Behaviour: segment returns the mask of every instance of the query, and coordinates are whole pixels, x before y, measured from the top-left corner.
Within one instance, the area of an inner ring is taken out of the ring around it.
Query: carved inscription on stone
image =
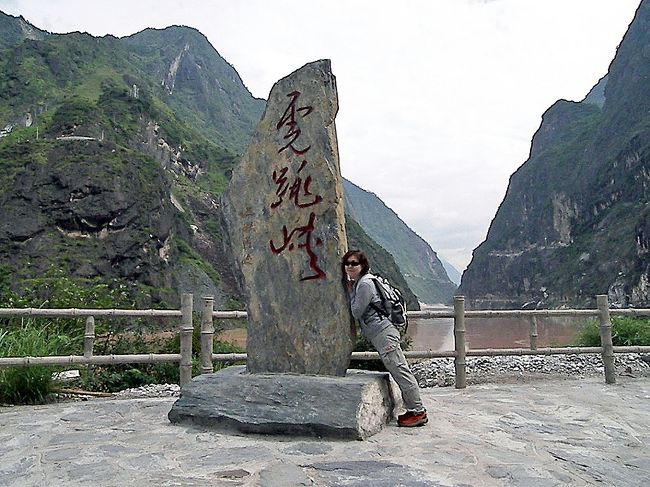
[[[247,348],[249,372],[289,372],[310,374],[345,375],[352,346],[348,306],[340,281],[340,260],[345,250],[343,197],[334,119],[338,109],[336,83],[327,59],[307,65],[276,83],[271,91],[265,112],[257,128],[250,145],[236,168],[223,200],[223,209],[229,231],[229,240],[239,268],[246,294],[249,317]]]

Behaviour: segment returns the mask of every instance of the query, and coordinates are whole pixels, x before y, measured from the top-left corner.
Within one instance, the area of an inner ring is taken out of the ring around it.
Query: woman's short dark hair
[[[358,250],[349,250],[343,257],[341,263],[342,278],[345,280],[346,279],[345,264],[353,256],[361,265],[361,271],[360,275],[364,275],[369,272],[369,263],[364,253]]]

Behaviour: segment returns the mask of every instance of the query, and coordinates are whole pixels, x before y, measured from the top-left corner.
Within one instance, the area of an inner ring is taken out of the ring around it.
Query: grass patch
[[[614,346],[650,346],[650,319],[638,319],[624,316],[622,317],[612,317],[612,341]],[[586,323],[581,331],[576,338],[576,345],[588,347],[601,347],[599,322],[595,321],[591,321]]]
[[[0,357],[52,356],[70,354],[81,342],[81,338],[75,338],[59,333],[58,329],[52,325],[38,326],[31,320],[26,320],[18,327],[0,329]],[[0,402],[15,404],[39,404],[45,402],[52,389],[52,373],[61,368],[42,366],[0,368]]]
[[[30,318],[17,327],[7,326],[0,328],[0,357],[33,357],[80,354],[84,332],[79,332],[72,336],[61,331],[53,320],[41,325]],[[128,364],[81,366],[81,377],[76,385],[89,391],[113,392],[149,384],[179,383],[180,378],[179,365],[175,363],[157,363],[153,364]],[[0,369],[0,403],[15,404],[43,404],[54,390],[52,374],[65,368],[61,366],[4,367]],[[118,331],[112,324],[95,342],[94,355],[159,354],[179,353],[180,347],[180,337],[177,332],[172,335],[148,331],[143,327],[133,332]],[[200,374],[200,329],[195,327],[193,335],[193,376]],[[232,343],[215,340],[212,353],[244,353],[243,349]],[[235,363],[214,363],[216,371]]]

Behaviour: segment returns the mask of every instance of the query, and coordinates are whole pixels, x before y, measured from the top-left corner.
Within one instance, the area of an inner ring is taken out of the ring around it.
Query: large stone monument
[[[247,346],[249,373],[287,372],[341,376],[345,374],[353,344],[349,309],[342,286],[340,264],[346,245],[343,194],[334,119],[338,110],[336,81],[331,72],[329,60],[321,60],[307,65],[279,81],[272,88],[263,117],[244,156],[234,171],[229,187],[222,201],[231,247],[240,269],[243,288],[247,296],[248,325]]]
[[[265,112],[246,152],[234,171],[228,188],[222,199],[222,209],[231,247],[239,272],[240,284],[246,295],[248,316],[247,365],[197,377],[183,388],[180,398],[169,413],[170,420],[244,432],[324,435],[364,439],[378,431],[392,418],[395,402],[388,373],[346,372],[354,342],[353,324],[341,278],[340,263],[346,247],[344,204],[334,120],[338,109],[336,82],[327,59],[306,65],[275,84],[271,91]]]

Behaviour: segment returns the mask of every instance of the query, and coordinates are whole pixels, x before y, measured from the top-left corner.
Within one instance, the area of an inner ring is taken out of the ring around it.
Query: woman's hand
[[[352,291],[353,287],[354,287],[355,281],[353,280],[348,276],[347,275],[346,286],[348,291]]]

